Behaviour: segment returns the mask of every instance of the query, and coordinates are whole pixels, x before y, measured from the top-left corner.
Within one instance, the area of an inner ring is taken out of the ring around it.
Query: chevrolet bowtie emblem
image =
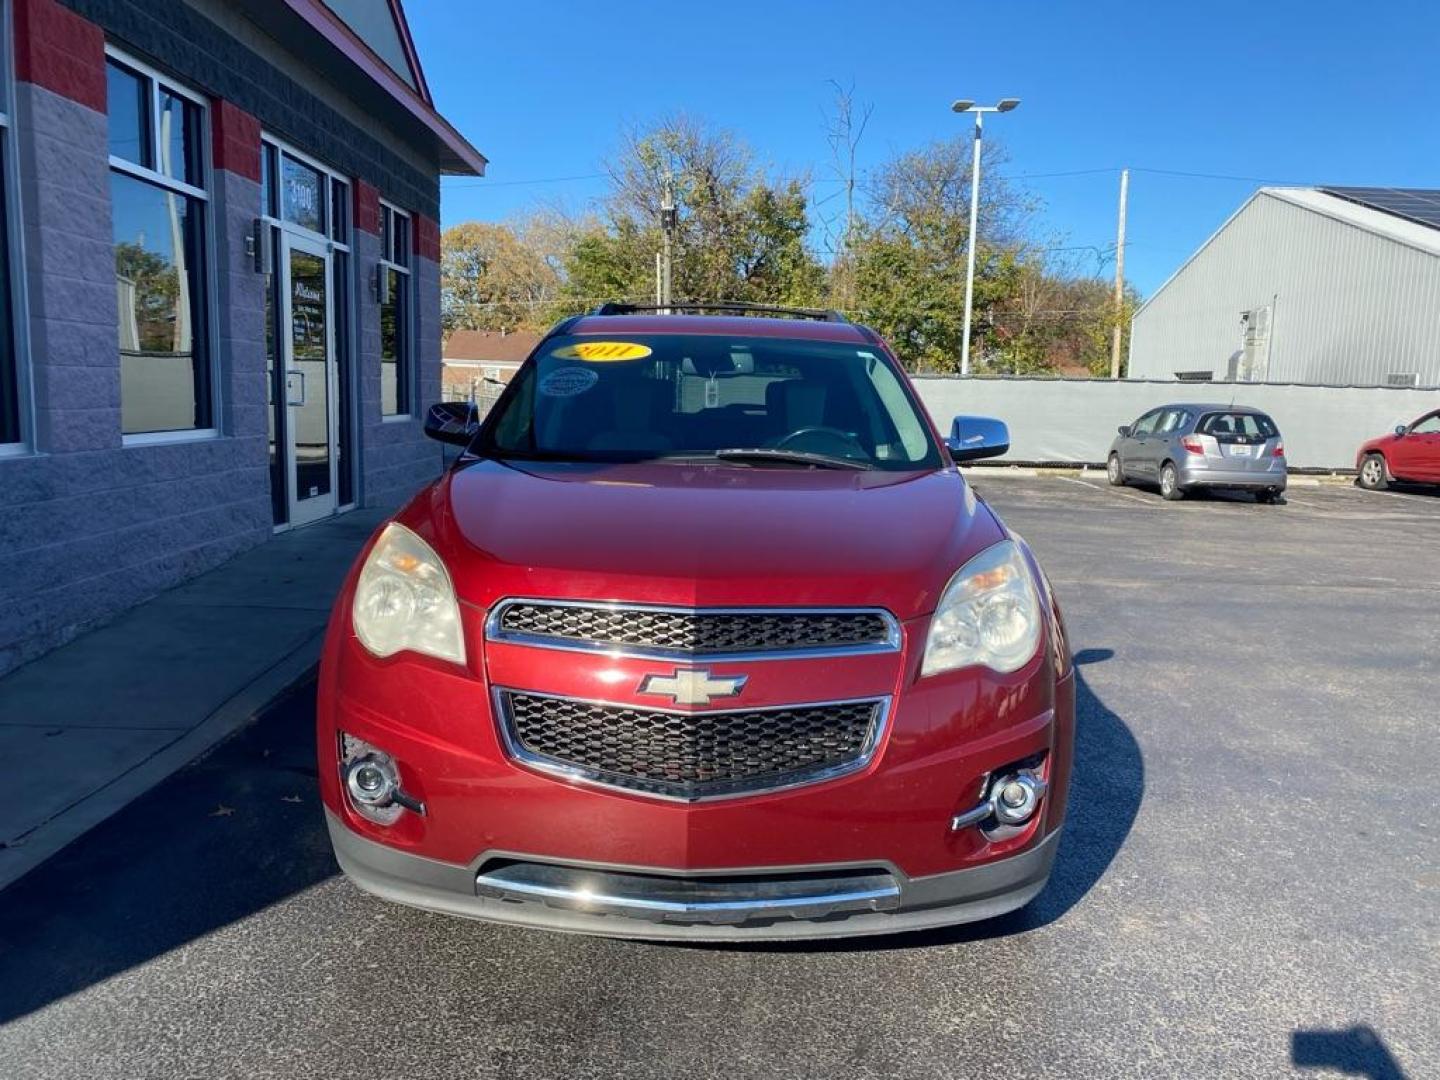
[[[747,681],[747,676],[724,676],[712,678],[710,670],[703,669],[677,669],[672,676],[650,675],[645,677],[640,684],[638,693],[671,697],[677,705],[704,705],[719,697],[731,697],[738,694]]]

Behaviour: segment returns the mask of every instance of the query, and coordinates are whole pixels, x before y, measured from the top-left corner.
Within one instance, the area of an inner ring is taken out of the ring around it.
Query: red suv
[[[1392,433],[1369,441],[1360,448],[1356,459],[1357,479],[1360,486],[1372,490],[1382,490],[1392,481],[1420,483],[1440,483],[1440,410],[1421,417],[1410,425],[1398,425]]]
[[[452,467],[377,531],[351,571],[330,620],[320,672],[317,740],[330,837],[343,870],[361,887],[393,901],[508,923],[631,937],[737,939],[877,934],[984,919],[1023,906],[1046,885],[1059,840],[1072,757],[1075,681],[1061,614],[1033,554],[960,475],[953,462],[1004,453],[1009,435],[998,421],[961,417],[942,441],[890,349],[871,331],[829,313],[778,310],[679,314],[611,305],[553,328],[477,427],[463,403],[434,406],[425,425],[433,437],[465,448]]]

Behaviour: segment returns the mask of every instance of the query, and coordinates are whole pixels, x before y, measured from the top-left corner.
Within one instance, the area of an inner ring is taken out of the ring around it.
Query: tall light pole
[[[1012,111],[1020,104],[1019,98],[1004,98],[992,106],[980,106],[969,100],[957,100],[952,105],[952,111],[959,113],[974,113],[975,119],[969,230],[967,240],[967,272],[961,366],[961,375],[970,374],[970,344],[972,317],[974,274],[983,124],[983,114],[988,113],[1002,113]]]

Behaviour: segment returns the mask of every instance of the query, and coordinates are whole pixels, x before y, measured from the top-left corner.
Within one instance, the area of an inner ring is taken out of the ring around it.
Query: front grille
[[[678,713],[501,690],[497,692],[501,724],[511,753],[530,764],[612,786],[677,799],[695,799],[739,794],[820,780],[860,768],[867,762],[879,738],[884,719],[884,700],[801,705],[753,710]]]
[[[636,606],[563,604],[534,601],[511,601],[492,620],[491,637],[587,648],[626,650],[665,656],[709,656],[816,651],[858,651],[895,648],[897,643],[893,618],[882,612],[870,610],[786,610],[762,609],[682,610]]]

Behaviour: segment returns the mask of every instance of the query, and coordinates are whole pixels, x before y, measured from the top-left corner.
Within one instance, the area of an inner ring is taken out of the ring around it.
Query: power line
[[[503,180],[493,181],[485,179],[459,180],[453,181],[448,184],[450,188],[465,187],[529,186],[543,184],[568,182],[604,178],[610,174],[604,173],[592,173],[567,176],[518,180]]]
[[[1253,183],[1282,186],[1306,186],[1305,182],[1262,177],[1142,167],[1132,167],[1131,171],[1145,174],[1181,178]],[[608,178],[610,173],[595,173],[516,180],[458,179],[447,182],[447,188],[484,188],[518,186],[533,186],[546,184],[575,182]],[[1121,173],[1121,166],[1069,170],[1010,174],[1008,178],[1014,180],[1048,179]],[[810,182],[815,185],[842,182],[829,178],[816,178]]]
[[[524,307],[567,306],[623,301],[645,302],[654,298],[644,294],[635,294],[618,296],[612,294],[604,296],[584,297],[559,296],[551,299],[529,300],[514,300],[462,303],[456,305],[465,309],[482,309]]]
[[[1120,167],[1111,167],[1109,168],[1097,168],[1039,173],[1025,173],[1015,174],[1009,179],[1029,179],[1052,178],[1119,173]]]
[[[1135,167],[1130,171],[1156,175],[1189,178],[1255,183],[1280,186],[1309,186],[1302,182],[1290,180],[1285,181],[1261,177],[1206,173],[1164,169]]]

